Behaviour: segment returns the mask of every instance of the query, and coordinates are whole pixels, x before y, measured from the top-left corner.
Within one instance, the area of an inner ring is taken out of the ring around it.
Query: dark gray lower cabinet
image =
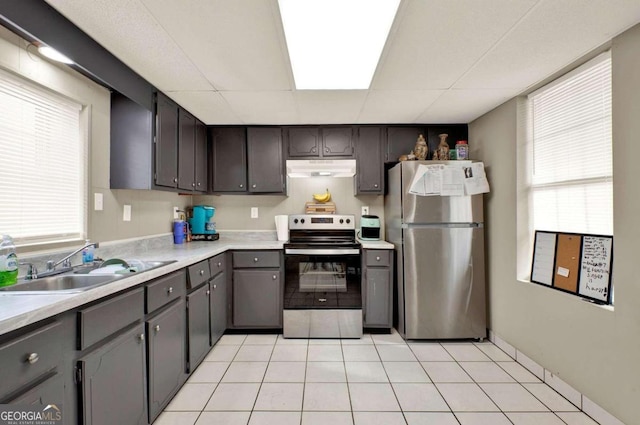
[[[187,371],[190,372],[194,370],[202,360],[209,350],[210,345],[209,322],[209,304],[210,294],[209,285],[205,284],[187,296],[188,338],[188,366]]]
[[[146,321],[146,327],[148,343],[149,406],[149,421],[152,422],[160,413],[180,387],[185,382],[185,305],[183,300],[171,305],[161,312]],[[112,422],[116,423],[129,423],[127,422]]]
[[[364,250],[363,261],[362,287],[363,303],[363,323],[364,327],[375,328],[391,328],[393,324],[393,260],[392,255],[393,251],[389,250],[376,250],[369,249]]]
[[[280,270],[234,270],[233,275],[233,326],[238,327],[265,328],[277,328],[282,327],[282,296],[281,274]]]
[[[210,290],[210,319],[211,345],[214,345],[218,341],[225,331],[227,327],[227,272],[223,272],[218,274],[215,278],[211,280],[209,284]]]
[[[57,373],[26,392],[18,396],[7,401],[9,403],[23,405],[33,405],[64,404],[64,382],[61,374]]]
[[[146,396],[145,339],[144,324],[139,324],[100,348],[80,359],[77,365],[81,375],[80,390],[82,397],[81,407],[82,411],[83,425],[147,424]]]

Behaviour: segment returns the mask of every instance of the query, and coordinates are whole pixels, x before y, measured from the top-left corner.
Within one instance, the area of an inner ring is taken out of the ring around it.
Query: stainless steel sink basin
[[[107,275],[125,275],[133,273],[138,273],[151,270],[175,262],[175,260],[161,261],[145,261],[132,259],[134,260],[124,260],[130,267],[130,271],[124,270],[120,270],[116,272],[111,269],[100,266],[82,267],[77,269],[72,273],[76,274]]]
[[[0,293],[19,293],[23,294],[60,293],[73,293],[82,292],[114,281],[126,277],[126,275],[57,275],[19,283],[11,286],[0,288]]]

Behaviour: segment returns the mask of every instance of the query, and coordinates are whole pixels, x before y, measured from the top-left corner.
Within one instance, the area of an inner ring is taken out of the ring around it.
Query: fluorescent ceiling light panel
[[[368,89],[399,5],[400,0],[278,0],[288,49],[297,90],[312,89]]]

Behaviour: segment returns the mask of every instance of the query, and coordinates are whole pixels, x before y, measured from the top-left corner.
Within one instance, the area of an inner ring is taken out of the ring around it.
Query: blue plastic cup
[[[173,222],[173,228],[174,244],[182,244],[184,243],[185,235],[185,222],[180,220],[178,220]]]

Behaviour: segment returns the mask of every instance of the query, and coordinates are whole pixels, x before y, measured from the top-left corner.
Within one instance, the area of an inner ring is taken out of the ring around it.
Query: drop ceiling
[[[276,0],[46,0],[56,9],[135,71],[207,124],[454,123],[469,122],[542,81],[640,21],[640,1],[629,0],[402,0],[369,90],[297,91],[295,87]],[[326,30],[331,32],[331,23],[327,21]]]

